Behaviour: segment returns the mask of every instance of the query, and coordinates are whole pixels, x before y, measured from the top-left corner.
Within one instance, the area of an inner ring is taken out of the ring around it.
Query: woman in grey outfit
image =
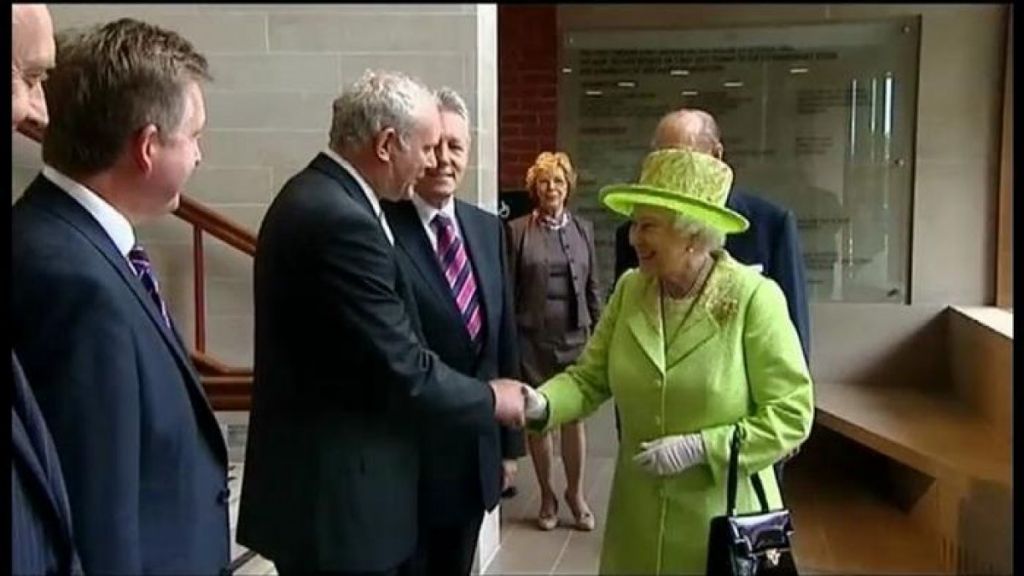
[[[533,212],[510,222],[506,237],[513,284],[523,378],[532,386],[537,386],[576,361],[598,320],[602,300],[598,289],[592,224],[566,210],[566,201],[575,189],[576,175],[568,156],[560,152],[542,152],[527,173],[526,185],[534,207]],[[567,484],[565,499],[573,515],[576,529],[588,531],[594,528],[595,520],[582,492],[585,446],[584,423],[577,421],[561,426],[561,449]],[[537,523],[542,530],[552,530],[557,524],[558,501],[552,486],[553,443],[550,434],[539,435],[528,433],[528,442],[541,493],[541,503]]]

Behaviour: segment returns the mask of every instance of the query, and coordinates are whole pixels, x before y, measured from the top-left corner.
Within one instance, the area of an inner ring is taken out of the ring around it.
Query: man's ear
[[[717,159],[722,160],[724,152],[724,147],[720,142],[716,143],[712,151],[712,155]]]
[[[378,159],[384,162],[391,162],[392,146],[398,138],[396,130],[392,127],[388,127],[377,133],[374,139],[374,152]]]
[[[159,144],[159,129],[153,124],[148,124],[139,130],[129,144],[130,148],[131,157],[135,164],[144,174],[148,175],[153,169],[155,161],[155,157],[158,152],[157,147]]]

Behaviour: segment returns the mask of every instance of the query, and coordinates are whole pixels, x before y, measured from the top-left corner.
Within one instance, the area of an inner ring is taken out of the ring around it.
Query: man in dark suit
[[[12,379],[11,383],[12,427],[11,574],[61,574],[80,573],[81,569],[73,541],[71,518],[63,476],[52,438],[36,400],[26,381],[22,367],[12,350]],[[12,128],[26,121],[43,128],[48,120],[42,80],[54,64],[55,54],[52,21],[45,5],[13,5],[12,10]]]
[[[174,209],[183,186],[200,159],[198,136],[206,120],[200,83],[207,78],[205,59],[177,34],[127,18],[78,35],[61,46],[59,65],[51,71],[46,88],[51,117],[42,148],[44,169],[12,208],[12,329],[14,346],[51,431],[66,481],[76,544],[86,574],[127,574],[162,573],[215,574],[227,566],[229,551],[226,474],[227,454],[221,433],[182,342],[169,317],[149,262],[135,240],[134,225]]]
[[[384,209],[395,236],[401,266],[413,290],[427,345],[448,365],[463,374],[486,380],[500,376],[519,377],[514,313],[506,276],[503,227],[498,217],[454,197],[468,164],[471,141],[467,107],[459,95],[448,88],[436,92],[441,106],[441,142],[435,149],[436,163],[417,184],[411,201],[384,204]],[[494,424],[480,434],[427,423],[420,429],[421,459],[419,537],[412,573],[423,576],[431,575],[468,576],[471,572],[478,535],[485,511],[493,510],[517,470],[517,459],[525,454],[522,431]]]
[[[408,198],[416,181],[435,164],[434,151],[441,134],[437,99],[425,87],[401,74],[369,72],[336,100],[328,148],[286,183],[268,210],[260,229],[255,260],[255,377],[238,526],[238,541],[274,561],[280,574],[303,573],[395,574],[416,549],[419,469],[418,435],[435,426],[461,427],[467,435],[493,431],[493,419],[522,426],[523,384],[506,380],[485,382],[457,373],[424,346],[414,294],[399,266],[390,227],[378,201]]]
[[[726,235],[725,249],[737,261],[755,267],[778,284],[785,294],[790,318],[796,328],[806,361],[810,361],[810,333],[805,271],[796,220],[793,212],[751,193],[744,192],[734,187],[728,195],[726,206],[744,216],[750,224],[748,229],[742,233]],[[657,125],[652,143],[654,149],[673,148],[690,148],[722,159],[724,151],[717,123],[709,113],[695,109],[680,109],[664,116]],[[637,266],[637,257],[628,240],[630,222],[626,221],[616,229],[616,249],[615,274],[616,280],[627,270]],[[776,474],[781,485],[783,460],[776,464]]]
[[[81,567],[74,545],[70,511],[59,460],[42,414],[28,385],[17,357],[12,353],[12,507],[11,511],[12,545],[11,552],[12,574],[80,574]]]

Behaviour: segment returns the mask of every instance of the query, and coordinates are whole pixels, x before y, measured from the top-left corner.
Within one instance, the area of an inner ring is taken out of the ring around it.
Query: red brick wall
[[[539,152],[555,150],[557,133],[557,10],[555,5],[508,5],[498,4],[499,110],[498,166],[500,190],[523,189],[526,172]]]

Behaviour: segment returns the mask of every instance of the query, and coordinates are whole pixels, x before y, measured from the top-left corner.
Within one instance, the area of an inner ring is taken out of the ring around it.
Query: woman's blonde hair
[[[577,175],[567,154],[563,152],[546,152],[539,153],[532,166],[528,169],[526,177],[526,186],[530,200],[535,200],[536,191],[535,186],[540,171],[550,171],[556,168],[561,169],[565,176],[567,182],[568,188],[566,200],[575,192]]]

